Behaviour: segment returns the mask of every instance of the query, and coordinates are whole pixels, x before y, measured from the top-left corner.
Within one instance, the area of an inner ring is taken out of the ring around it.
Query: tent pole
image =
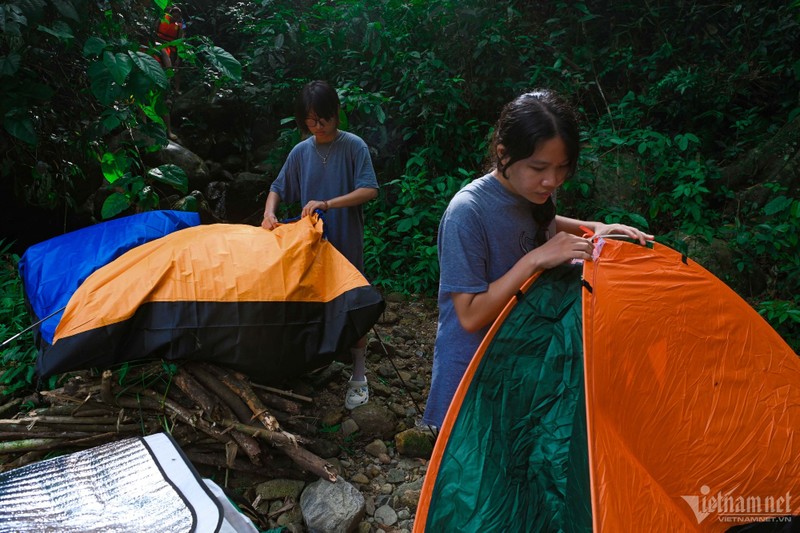
[[[0,344],[0,348],[2,348],[12,341],[30,330],[34,328],[46,320],[52,317],[62,311],[67,307],[65,306],[48,315],[37,322],[26,328]]]
[[[417,402],[413,397],[408,387],[400,374],[398,369],[395,364],[393,359],[377,331],[375,326],[373,324],[372,329],[390,363],[401,382],[403,388],[406,393],[411,399],[418,414],[422,417],[423,413]],[[433,426],[426,425],[435,439],[437,436],[437,430]]]

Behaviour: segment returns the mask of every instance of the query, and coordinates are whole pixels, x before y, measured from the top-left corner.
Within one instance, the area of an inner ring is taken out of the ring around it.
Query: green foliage
[[[439,220],[451,197],[474,176],[468,171],[459,168],[459,176],[430,176],[431,161],[441,154],[431,148],[414,153],[407,162],[405,175],[383,185],[382,200],[367,207],[368,224],[365,233],[365,269],[376,277],[373,282],[390,290],[412,293],[432,293],[432,289],[437,286],[439,271],[436,238]]]
[[[1,139],[4,156],[0,170],[0,177],[15,176],[19,189],[36,192],[25,199],[36,198],[36,204],[52,208],[62,204],[74,206],[74,196],[85,195],[85,178],[99,175],[119,189],[104,206],[102,216],[113,216],[131,207],[138,210],[157,208],[161,197],[152,187],[153,182],[176,185],[152,174],[140,157],[143,152],[158,150],[167,143],[165,117],[172,69],[164,69],[156,58],[167,44],[178,48],[184,62],[202,71],[212,72],[219,83],[241,81],[241,66],[233,56],[206,37],[179,39],[154,48],[150,23],[161,15],[169,2],[158,0],[151,5],[126,0],[113,4],[89,4],[84,0],[13,0],[0,7],[1,50],[7,51],[0,59],[0,112],[8,138]]]
[[[22,332],[30,326],[30,317],[24,304],[22,283],[17,273],[18,256],[9,252],[10,244],[0,240],[0,342],[5,342]],[[36,352],[33,341],[33,333],[29,330],[7,344],[0,350],[0,399],[26,389],[32,389],[35,384],[35,366]]]
[[[482,174],[489,134],[503,104],[522,91],[544,85],[567,95],[580,111],[584,146],[577,173],[559,192],[559,210],[577,218],[627,222],[648,229],[667,242],[727,243],[735,265],[734,274],[721,274],[795,344],[798,285],[796,187],[773,176],[760,176],[758,167],[743,185],[731,185],[725,171],[800,116],[800,51],[795,42],[800,29],[800,3],[775,1],[725,4],[671,2],[491,2],[484,0],[297,2],[290,0],[250,3],[224,1],[213,4],[191,4],[192,35],[172,43],[194,73],[194,83],[245,102],[255,130],[274,147],[265,162],[278,168],[299,138],[296,128],[285,128],[297,91],[310,79],[327,79],[341,92],[343,127],[366,139],[382,185],[379,198],[367,205],[366,266],[368,277],[388,289],[431,294],[437,288],[436,234],[440,217],[450,198],[464,183]],[[16,188],[27,203],[40,206],[76,205],[76,186],[92,177],[110,189],[103,216],[158,206],[167,189],[182,191],[183,179],[168,169],[152,170],[141,155],[167,143],[163,119],[171,73],[158,66],[146,22],[163,12],[169,2],[94,4],[79,0],[12,0],[0,7],[0,107],[5,135],[0,177],[21,182]],[[237,144],[250,147],[252,131],[243,131]],[[765,154],[763,158],[786,157],[788,171],[791,154]],[[764,276],[763,288],[751,280]]]

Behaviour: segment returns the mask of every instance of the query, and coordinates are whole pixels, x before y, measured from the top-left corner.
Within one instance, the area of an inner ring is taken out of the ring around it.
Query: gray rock
[[[394,434],[394,430],[397,423],[395,415],[386,407],[375,402],[370,402],[352,411],[351,416],[361,430],[363,435],[383,439],[390,439]]]
[[[300,501],[304,521],[310,533],[347,533],[353,531],[365,516],[365,501],[363,495],[352,485],[343,480],[333,483],[323,480],[319,480],[309,485],[303,492]]]
[[[256,493],[263,500],[275,500],[287,498],[287,496],[297,500],[305,484],[303,481],[287,479],[273,479],[260,484],[255,489]]]
[[[303,519],[302,512],[299,506],[296,506],[284,513],[283,513],[278,517],[276,521],[279,526],[287,526],[290,524],[301,524]]]
[[[334,442],[324,439],[315,439],[306,445],[306,448],[313,453],[323,458],[335,457],[340,452],[339,446]]]
[[[343,435],[348,436],[360,430],[360,426],[353,418],[348,418],[342,423],[341,428]],[[369,404],[365,406],[360,407],[353,411],[366,408]]]
[[[379,396],[385,398],[390,398],[393,394],[393,390],[387,385],[378,380],[371,380],[369,386],[371,391],[371,395],[375,396]]]
[[[156,166],[167,164],[172,164],[177,166],[184,170],[188,178],[189,190],[204,190],[211,180],[210,173],[203,159],[192,151],[177,143],[169,141],[167,145],[159,151],[147,155],[147,163]]]
[[[430,433],[421,430],[417,428],[411,428],[395,435],[395,443],[397,451],[402,455],[408,457],[414,457],[429,458],[433,449],[434,441]]]
[[[386,454],[388,450],[386,444],[382,440],[376,439],[365,447],[365,451],[369,454],[374,457],[378,457],[382,454]]]
[[[355,483],[362,485],[366,485],[369,484],[369,479],[364,473],[360,472],[352,476],[351,480],[354,484]]]
[[[406,473],[404,470],[397,468],[393,468],[388,472],[387,480],[391,483],[403,483],[406,479]]]
[[[392,506],[398,509],[403,508],[408,508],[412,510],[416,510],[421,492],[422,485],[424,481],[424,477],[421,477],[413,481],[400,485],[396,488],[392,497]]]
[[[384,505],[377,509],[376,508],[375,516],[375,520],[380,523],[384,525],[389,526],[394,525],[397,521],[398,517],[396,512],[389,505]]]
[[[365,498],[365,508],[367,515],[372,516],[373,516],[376,510],[376,508],[375,501],[373,497],[370,496]]]

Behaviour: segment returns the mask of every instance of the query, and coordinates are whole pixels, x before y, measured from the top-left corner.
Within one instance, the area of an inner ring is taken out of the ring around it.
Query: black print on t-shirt
[[[536,241],[534,236],[528,236],[527,232],[521,231],[519,238],[519,242],[521,250],[525,253],[529,252],[535,248]]]

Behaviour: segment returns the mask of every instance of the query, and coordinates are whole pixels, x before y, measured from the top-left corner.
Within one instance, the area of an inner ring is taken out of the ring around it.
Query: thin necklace
[[[317,147],[317,142],[315,137],[314,142],[314,148],[316,152],[320,158],[322,162],[323,166],[325,166],[330,155],[334,144],[337,142],[341,135],[342,134],[338,133],[335,138],[329,145],[324,157]]]

